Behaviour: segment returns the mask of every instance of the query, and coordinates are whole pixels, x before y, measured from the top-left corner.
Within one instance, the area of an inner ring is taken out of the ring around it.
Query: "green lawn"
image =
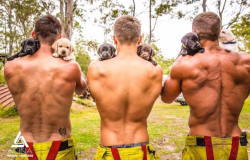
[[[183,149],[185,136],[186,136],[188,131],[187,120],[189,115],[189,111],[188,107],[184,107],[174,104],[169,105],[163,104],[156,104],[153,109],[148,121],[149,123],[148,128],[151,140],[150,140],[157,150],[158,155],[164,160],[175,160],[179,159],[181,154],[181,150]],[[84,159],[88,160],[92,158],[99,143],[99,116],[97,110],[93,107],[89,108],[76,105],[72,110],[71,117],[73,133],[72,134],[74,139],[76,143],[77,151],[80,159]],[[6,154],[16,135],[18,131],[19,123],[19,117],[13,117],[11,118],[0,118],[0,160],[7,160]],[[250,98],[245,103],[242,113],[240,117],[240,125],[243,130],[250,132]],[[247,135],[250,137],[250,134]]]

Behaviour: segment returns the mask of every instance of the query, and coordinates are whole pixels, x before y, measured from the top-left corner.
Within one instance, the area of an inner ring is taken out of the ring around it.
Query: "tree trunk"
[[[133,14],[131,15],[135,16],[135,12],[136,8],[135,0],[133,0]]]
[[[73,23],[73,8],[74,10],[73,6],[74,4],[73,0],[60,0],[60,17],[62,25],[62,32],[65,38],[71,39],[72,35]]]
[[[66,0],[65,7],[65,12],[66,10],[65,15],[65,36],[69,39],[71,39],[72,35],[73,21],[73,0]]]
[[[151,44],[152,32],[152,18],[151,13],[152,15],[151,11],[152,7],[151,9],[152,5],[152,0],[150,0],[149,3],[149,38],[148,43]]]
[[[207,5],[206,4],[207,0],[203,0],[202,3],[203,12],[206,12],[206,9]]]
[[[13,39],[14,35],[13,37],[12,26],[12,9],[10,5],[10,8],[8,10],[8,17],[9,15],[8,20],[8,24],[9,32],[11,36],[8,38],[10,38],[9,43],[9,52],[8,50],[9,54],[12,54],[13,48]]]

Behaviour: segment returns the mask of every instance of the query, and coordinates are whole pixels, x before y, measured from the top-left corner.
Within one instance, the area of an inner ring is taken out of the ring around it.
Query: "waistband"
[[[148,143],[150,142],[142,142],[140,143],[129,144],[121,145],[116,145],[108,146],[100,145],[101,147],[112,148],[129,148],[141,146],[150,144]]]
[[[186,139],[186,145],[193,146],[205,146],[205,136],[187,136]],[[232,141],[234,137],[211,137],[212,146],[213,145],[232,145],[233,141]],[[239,137],[239,141],[241,146],[247,146],[248,141],[247,140],[247,136],[246,132],[242,132],[241,136]]]
[[[36,151],[45,151],[49,150],[53,142],[42,142],[40,143],[33,143],[33,146]],[[74,146],[73,139],[71,138],[67,138],[69,139],[62,140],[58,151],[62,151],[68,149],[68,148],[72,148]],[[15,151],[19,153],[26,153],[26,147],[21,147],[23,148],[16,148]],[[29,141],[28,143],[30,143]]]

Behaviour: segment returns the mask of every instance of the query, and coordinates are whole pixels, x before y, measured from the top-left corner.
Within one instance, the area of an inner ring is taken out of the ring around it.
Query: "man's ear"
[[[33,32],[31,34],[33,39],[37,39],[37,35],[35,31],[31,31]]]
[[[56,40],[61,39],[63,37],[62,34],[58,34],[55,39]]]
[[[142,41],[142,36],[139,36],[139,38],[137,42],[137,43],[139,46]]]
[[[117,45],[118,42],[117,41],[116,36],[113,36],[114,45],[115,43]]]
[[[52,46],[52,49],[56,50],[58,42],[59,41],[55,41]]]

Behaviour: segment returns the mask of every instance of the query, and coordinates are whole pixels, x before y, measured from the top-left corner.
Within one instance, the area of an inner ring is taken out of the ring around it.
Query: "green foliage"
[[[165,74],[169,74],[170,72],[170,68],[173,64],[175,60],[176,59],[165,59],[161,53],[159,48],[154,44],[151,45],[154,50],[155,50],[156,54],[153,58],[154,58],[154,59],[157,63],[158,64],[160,65],[163,70],[164,75]]]
[[[6,82],[4,76],[3,70],[1,68],[0,73],[0,84],[6,84]]]
[[[244,48],[242,49],[246,52],[250,53],[250,14],[249,14],[242,16],[239,22],[234,24],[231,28],[233,33],[237,36],[238,40],[244,43]]]
[[[52,2],[39,1],[35,0],[10,0],[8,1],[0,1],[0,11],[1,9],[0,16],[0,53],[8,54],[12,54],[18,51],[21,41],[31,36],[30,35],[30,34],[33,29],[35,20],[43,14],[46,14],[51,13],[54,8],[54,6]]]
[[[76,60],[79,64],[81,68],[81,69],[86,76],[87,73],[88,65],[89,65],[91,61],[90,57],[86,52],[84,48],[84,42],[82,41],[78,41],[76,44],[75,50]]]
[[[163,70],[164,75],[165,74],[169,74],[170,72],[170,68],[173,64],[175,60],[176,59],[164,59],[164,57],[160,54],[159,54],[154,57],[154,58],[156,62],[160,65]]]
[[[17,108],[13,106],[14,107],[11,107],[7,109],[2,109],[2,107],[0,107],[0,117],[2,118],[6,118],[11,117],[19,115],[18,114]]]

